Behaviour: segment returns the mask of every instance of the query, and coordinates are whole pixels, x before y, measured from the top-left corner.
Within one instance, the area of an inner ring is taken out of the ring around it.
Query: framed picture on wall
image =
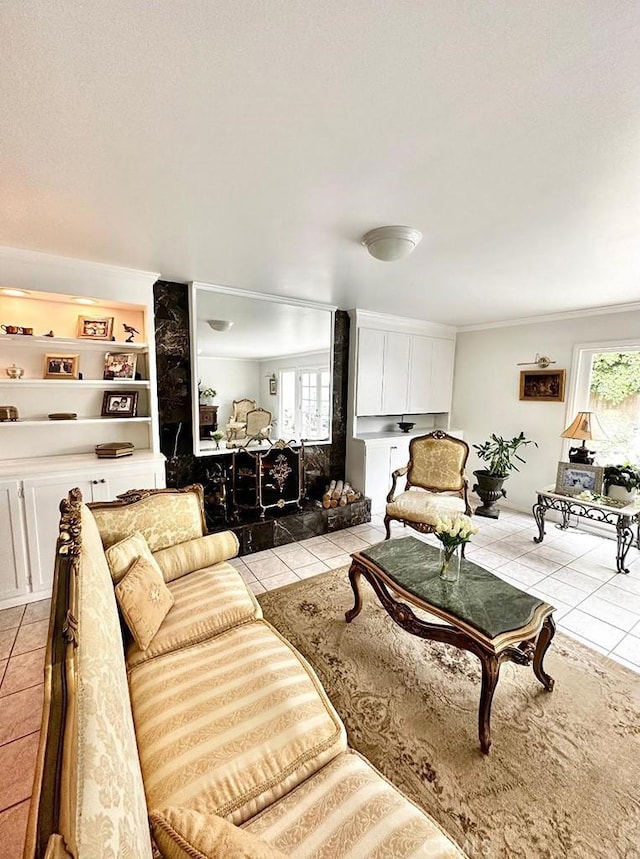
[[[555,493],[562,495],[578,495],[582,492],[587,491],[597,494],[602,493],[603,477],[603,467],[579,463],[565,462],[559,462],[558,466]]]
[[[543,369],[541,370],[529,370],[520,372],[520,393],[519,400],[524,401],[564,402],[565,392],[565,384],[566,370],[553,370]]]

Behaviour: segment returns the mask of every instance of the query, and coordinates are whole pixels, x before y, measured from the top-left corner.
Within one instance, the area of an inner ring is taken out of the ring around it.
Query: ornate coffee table
[[[549,692],[553,689],[554,681],[543,669],[543,659],[555,633],[554,607],[510,585],[480,566],[466,559],[462,559],[459,582],[446,582],[439,578],[438,550],[414,537],[405,537],[379,543],[353,555],[349,575],[356,605],[345,614],[348,623],[356,618],[363,606],[358,583],[362,575],[369,582],[385,610],[400,627],[421,638],[447,643],[475,654],[481,660],[482,680],[479,713],[479,737],[482,751],[487,754],[491,746],[490,729],[491,706],[502,662],[510,661],[524,666],[532,663],[535,676]],[[431,623],[417,617],[411,609],[411,605],[435,615],[447,623]]]

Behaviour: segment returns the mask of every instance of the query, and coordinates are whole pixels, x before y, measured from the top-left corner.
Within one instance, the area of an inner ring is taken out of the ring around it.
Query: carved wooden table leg
[[[346,622],[349,623],[358,616],[362,608],[362,599],[359,587],[360,575],[360,571],[355,563],[352,563],[349,572],[349,578],[354,595],[355,600],[354,607],[345,613]]]
[[[481,749],[484,754],[488,754],[491,746],[490,721],[492,700],[499,677],[500,661],[496,655],[483,654],[481,658],[482,672],[482,682],[479,715],[479,734]]]
[[[554,680],[544,671],[543,662],[546,653],[555,634],[556,629],[556,625],[552,615],[549,615],[545,620],[537,640],[536,647],[533,659],[533,668],[535,676],[543,685],[547,691],[552,691],[554,684]]]

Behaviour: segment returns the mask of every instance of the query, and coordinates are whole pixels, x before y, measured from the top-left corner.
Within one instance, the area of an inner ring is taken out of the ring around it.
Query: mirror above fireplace
[[[270,440],[282,439],[291,443],[329,444],[331,437],[332,376],[334,307],[195,282],[190,287],[190,317],[194,455],[199,456],[217,456],[243,447],[256,451],[267,448]]]

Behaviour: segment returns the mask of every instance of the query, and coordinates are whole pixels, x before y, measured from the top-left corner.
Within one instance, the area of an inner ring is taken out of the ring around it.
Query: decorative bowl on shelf
[[[24,374],[24,369],[13,364],[6,368],[6,373],[9,378],[14,379],[21,379]]]
[[[408,433],[415,426],[415,422],[408,422],[402,421],[398,422],[398,426],[403,433]]]

